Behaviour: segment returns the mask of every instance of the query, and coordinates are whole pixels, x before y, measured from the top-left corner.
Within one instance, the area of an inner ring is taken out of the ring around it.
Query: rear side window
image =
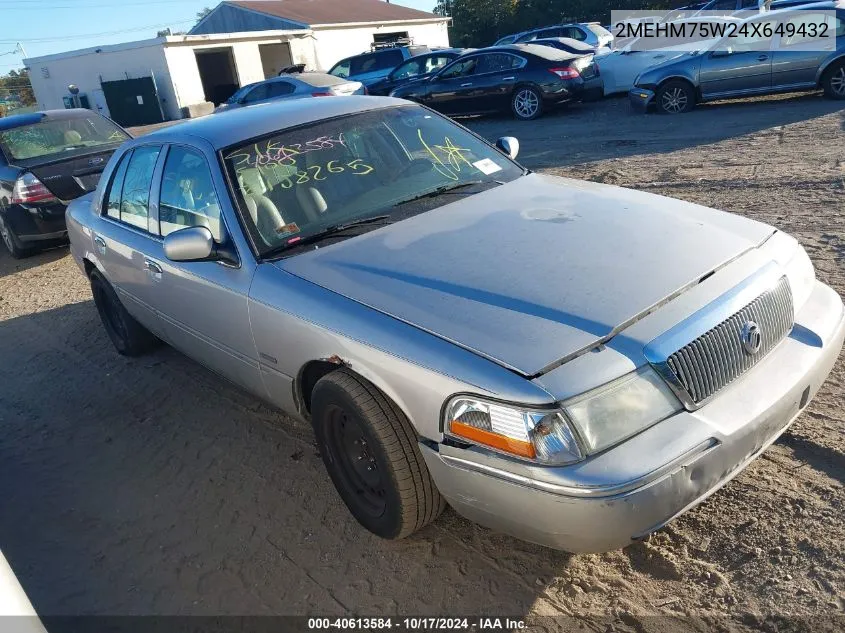
[[[295,86],[289,82],[285,81],[275,81],[267,85],[267,98],[275,98],[291,94],[295,91]]]
[[[248,93],[243,99],[243,103],[252,103],[266,99],[268,96],[268,84],[263,84],[258,86],[257,86]]]
[[[373,54],[367,54],[350,59],[350,70],[349,72],[351,76],[356,76],[377,70],[377,55]]]
[[[112,210],[112,198],[116,193],[118,177],[122,176],[122,183],[119,207],[119,221],[148,231],[149,199],[153,173],[161,148],[157,146],[143,146],[135,149],[129,157],[124,159],[116,172],[109,196],[109,215],[114,217]],[[122,163],[126,164],[125,170]]]
[[[394,49],[392,50],[388,50],[377,54],[378,61],[376,70],[393,69],[405,59],[402,53],[399,49]]]
[[[120,220],[120,203],[123,185],[127,167],[132,151],[125,153],[121,159],[120,163],[114,173],[113,177],[109,186],[106,207],[106,211],[107,215],[117,220]]]
[[[481,55],[476,74],[499,72],[503,72],[518,68],[522,66],[524,60],[518,56],[505,53],[491,53],[489,54]]]

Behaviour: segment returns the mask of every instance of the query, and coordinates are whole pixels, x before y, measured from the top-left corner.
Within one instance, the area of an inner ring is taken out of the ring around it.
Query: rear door
[[[163,323],[154,307],[157,300],[155,270],[150,268],[150,261],[161,252],[161,244],[156,242],[157,224],[157,209],[150,195],[154,174],[161,166],[162,147],[158,144],[136,146],[124,154],[112,174],[106,190],[99,220],[92,228],[93,246],[107,279],[114,288],[127,310],[140,322],[157,336],[165,340],[170,340]]]
[[[758,26],[750,26],[745,32],[739,31],[734,38],[727,38],[721,41],[712,52],[705,54],[701,62],[700,81],[702,95],[706,98],[761,93],[771,90],[772,80],[772,40],[776,22],[757,22]]]
[[[837,32],[837,18],[828,12],[797,11],[794,17],[783,20],[783,36],[779,40],[773,53],[772,72],[772,87],[776,89],[807,88],[815,86],[817,73],[820,66],[835,48],[835,41],[832,36],[828,39],[820,39],[821,31],[820,25],[826,25],[827,33],[831,36]]]

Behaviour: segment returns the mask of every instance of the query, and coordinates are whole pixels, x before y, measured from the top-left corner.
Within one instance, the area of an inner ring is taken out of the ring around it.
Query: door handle
[[[469,87],[473,85],[472,82],[467,82],[469,83],[464,83],[459,86],[461,87]]]
[[[758,57],[758,61],[765,61],[768,59],[768,55],[763,54]]]
[[[504,76],[503,81],[511,81],[515,80],[515,76],[510,76],[509,77],[505,77]]]
[[[99,236],[94,235],[93,239],[94,243],[98,252],[101,254],[105,254],[107,248],[105,240]]]
[[[154,261],[149,259],[145,259],[144,263],[146,269],[154,281],[161,281],[163,271],[160,265]]]

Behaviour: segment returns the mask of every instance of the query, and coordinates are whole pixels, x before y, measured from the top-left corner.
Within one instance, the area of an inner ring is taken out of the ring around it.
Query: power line
[[[33,43],[38,43],[67,41],[122,34],[148,30],[179,24],[193,23],[197,19],[186,19],[188,20],[174,21],[144,26],[131,29],[93,33],[71,36],[66,36],[47,38],[38,38],[11,40],[0,40],[0,43],[5,44],[18,42]]]
[[[36,9],[41,10],[86,9],[123,7],[130,6],[145,6],[153,4],[172,4],[172,0],[152,0],[149,2],[133,2],[84,5],[39,5]],[[7,11],[34,11],[34,6],[10,6],[0,4],[0,10]]]

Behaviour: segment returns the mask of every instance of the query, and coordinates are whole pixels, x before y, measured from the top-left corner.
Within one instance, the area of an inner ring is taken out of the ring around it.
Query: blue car
[[[645,110],[654,106],[661,113],[675,114],[691,111],[698,102],[785,92],[823,89],[828,98],[845,99],[845,1],[803,5],[801,11],[789,10],[774,11],[749,18],[742,24],[770,23],[768,39],[748,28],[749,37],[726,37],[706,50],[689,54],[650,68],[640,74],[628,94],[634,108]],[[835,35],[834,46],[823,45],[818,38],[808,39],[797,32],[791,37],[786,35],[801,25],[828,24],[828,32]]]
[[[343,59],[335,64],[329,71],[330,74],[340,78],[363,83],[367,88],[386,77],[391,71],[404,61],[412,57],[429,51],[428,46],[393,46],[378,49],[356,55]]]

